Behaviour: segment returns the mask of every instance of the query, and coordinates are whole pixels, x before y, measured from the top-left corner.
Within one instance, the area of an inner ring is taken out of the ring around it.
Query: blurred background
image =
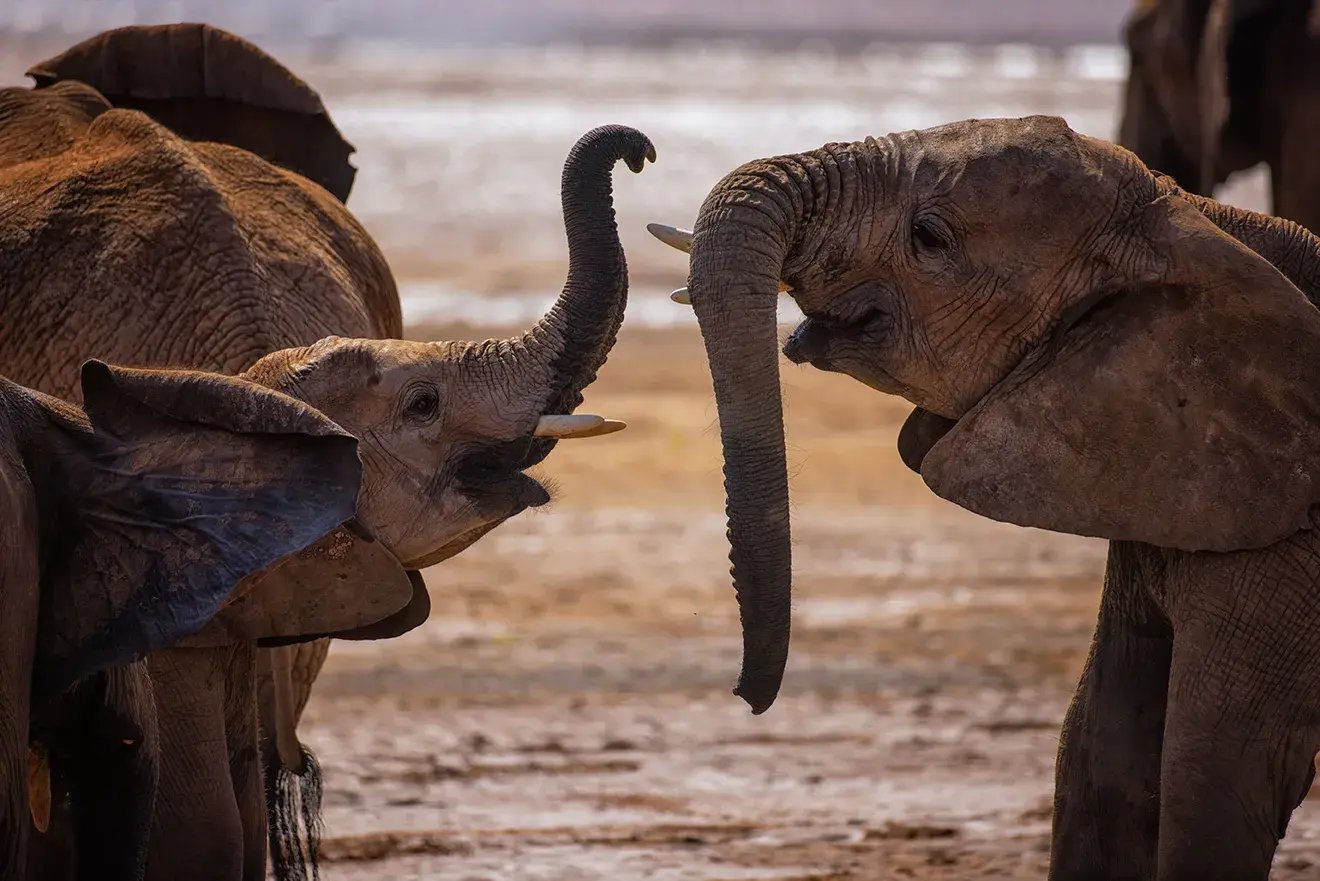
[[[686,261],[644,232],[648,220],[688,226],[710,185],[748,159],[972,117],[1057,114],[1086,134],[1113,139],[1128,62],[1121,36],[1128,0],[480,0],[0,0],[0,83],[21,85],[25,68],[100,30],[132,23],[203,20],[256,41],[316,88],[356,152],[357,178],[348,205],[382,245],[398,280],[410,336],[478,339],[515,332],[542,312],[557,293],[567,263],[557,196],[561,164],[577,136],[602,123],[629,123],[653,138],[659,161],[637,176],[617,169],[614,195],[633,285],[624,333],[583,409],[629,421],[624,434],[560,446],[542,468],[559,486],[555,505],[514,519],[459,557],[425,573],[436,607],[429,623],[395,642],[336,644],[300,730],[326,766],[325,879],[731,879],[1043,878],[1058,726],[1090,641],[1105,550],[1103,543],[992,524],[937,500],[898,460],[893,442],[909,406],[839,377],[782,365],[793,481],[796,585],[793,660],[779,704],[756,719],[729,693],[741,647],[728,579],[718,434],[704,354],[692,314],[665,296],[686,281]],[[1288,834],[1275,877],[1311,877],[1320,861],[1320,820],[1304,805]],[[1218,196],[1249,208],[1266,207],[1264,175],[1239,174]]]
[[[643,232],[647,219],[688,225],[708,188],[729,169],[752,158],[971,117],[1056,114],[1084,133],[1115,138],[1118,104],[1127,63],[1120,35],[1129,0],[719,0],[655,0],[643,3],[563,0],[0,0],[1,82],[18,83],[28,65],[89,34],[125,23],[204,20],[248,37],[284,61],[321,91],[339,127],[357,148],[358,177],[351,207],[375,234],[398,275],[407,316],[419,320],[522,321],[540,313],[556,285],[563,255],[558,216],[558,168],[576,136],[605,121],[631,124],[650,134],[660,153],[655,171],[619,184],[619,214],[638,296],[628,320],[646,326],[692,322],[655,295],[682,284],[683,270]],[[1266,188],[1258,174],[1220,194],[1222,198],[1260,208]]]

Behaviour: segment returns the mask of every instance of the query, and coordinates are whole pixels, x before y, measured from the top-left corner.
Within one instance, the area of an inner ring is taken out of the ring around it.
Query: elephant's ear
[[[938,495],[993,519],[1069,533],[1191,550],[1225,551],[1266,546],[1312,525],[1311,508],[1320,498],[1320,385],[1314,375],[1320,360],[1320,312],[1273,266],[1220,230],[1182,197],[1168,194],[1147,206],[1137,236],[1150,249],[1131,284],[1097,303],[1029,357],[918,458],[923,478]]]
[[[376,625],[395,616],[413,602],[414,588],[408,573],[390,551],[355,525],[345,525],[267,570],[249,577],[235,590],[231,599],[203,631],[186,641],[187,645],[217,645],[259,640],[263,645],[281,645],[301,642]]]
[[[74,452],[60,456],[61,498],[48,500],[60,513],[45,556],[35,691],[50,695],[96,669],[123,663],[197,632],[215,615],[241,581],[321,538],[354,515],[361,471],[354,439],[303,402],[243,380],[214,374],[115,368],[93,361],[83,366],[82,388],[91,430],[60,424]]]
[[[153,26],[131,26],[101,33],[27,70],[39,89],[67,79],[81,81],[99,90],[114,106],[139,109],[188,140],[223,142],[244,149],[316,182],[344,202],[349,195],[356,171],[348,160],[354,148],[342,137],[315,91],[275,59],[240,37],[202,23]]]

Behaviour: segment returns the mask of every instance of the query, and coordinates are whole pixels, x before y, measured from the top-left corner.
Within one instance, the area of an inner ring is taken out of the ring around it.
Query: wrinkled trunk
[[[1304,293],[1312,303],[1320,307],[1320,238],[1299,224],[1282,218],[1232,206],[1187,192],[1182,195],[1217,226],[1268,261]],[[1160,187],[1166,191],[1172,188],[1172,182],[1163,181]]]
[[[503,355],[520,371],[528,358],[550,370],[550,389],[536,392],[545,395],[544,413],[572,413],[582,402],[582,391],[594,380],[615,341],[623,317],[627,298],[627,268],[614,216],[611,177],[615,163],[622,158],[634,172],[640,172],[647,161],[656,159],[653,145],[640,131],[612,124],[592,130],[579,139],[566,159],[561,184],[562,207],[569,248],[569,269],[565,285],[553,308],[529,331],[510,345]],[[537,440],[531,458],[537,462],[553,448],[553,440]]]
[[[787,660],[791,612],[791,557],[787,478],[779,379],[776,315],[777,293],[785,262],[796,251],[804,251],[803,231],[817,242],[825,230],[809,227],[813,220],[830,222],[848,209],[841,201],[852,195],[841,185],[867,145],[832,146],[812,153],[747,164],[718,183],[703,205],[694,230],[688,291],[706,344],[720,419],[733,580],[740,608],[744,640],[742,669],[736,691],[757,714],[768,709],[777,696]]]

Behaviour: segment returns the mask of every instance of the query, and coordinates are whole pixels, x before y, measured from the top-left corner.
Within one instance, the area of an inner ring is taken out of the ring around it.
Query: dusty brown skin
[[[122,370],[92,361],[83,369],[85,411],[0,378],[0,493],[5,553],[0,572],[0,616],[5,621],[0,687],[0,870],[6,878],[23,877],[30,823],[47,821],[49,805],[34,797],[29,815],[29,744],[65,774],[80,831],[76,844],[84,877],[132,877],[142,870],[160,760],[150,683],[137,659],[196,633],[225,608],[239,582],[315,541],[353,515],[361,471],[354,440],[322,415],[294,399],[234,378],[188,372]],[[247,606],[281,605],[267,581],[243,586]],[[311,632],[351,625],[353,620],[324,607]]]
[[[415,599],[391,625],[335,635],[379,637],[401,632],[424,618],[426,598],[408,572],[456,553],[509,516],[549,498],[523,471],[543,459],[555,442],[531,437],[541,415],[572,412],[614,342],[626,296],[626,271],[613,220],[609,172],[620,158],[639,171],[654,150],[641,133],[618,127],[599,128],[576,144],[565,166],[563,197],[570,248],[569,277],[560,301],[533,329],[512,339],[482,343],[413,343],[376,339],[402,334],[395,285],[377,246],[341,205],[352,176],[346,148],[309,88],[253,46],[202,25],[116,31],[32,69],[42,89],[0,91],[0,189],[11,208],[0,227],[0,245],[16,268],[2,294],[9,313],[0,334],[0,370],[51,393],[76,397],[75,366],[90,353],[128,363],[190,366],[247,376],[312,403],[360,438],[363,475],[356,530],[342,530],[269,575],[284,582],[290,614],[297,614],[301,587],[332,577],[348,592],[409,591]],[[260,632],[282,616],[243,616],[194,637],[189,648],[155,653],[150,660],[159,705],[163,763],[148,877],[263,877],[264,806],[256,738],[253,640],[263,636],[286,642],[302,634]],[[324,654],[324,641],[305,647],[294,660],[295,712],[301,709]],[[263,139],[273,125],[302,133],[299,152],[279,152],[287,138]],[[151,49],[171,64],[131,65],[128,58],[153,57]],[[331,194],[303,174],[338,188]]]
[[[1320,546],[1309,512],[1320,496],[1320,402],[1310,368],[1320,357],[1320,315],[1313,304],[1320,272],[1320,242],[1296,224],[1224,206],[1183,192],[1121,148],[1076,134],[1055,117],[966,122],[746,164],[715,187],[702,207],[694,232],[689,290],[710,355],[724,442],[732,556],[746,634],[742,693],[757,711],[767,708],[777,692],[788,639],[789,563],[786,479],[774,351],[773,304],[781,278],[808,317],[783,347],[789,359],[849,375],[919,406],[901,436],[905,458],[939,495],[994,519],[1112,540],[1105,593],[1090,662],[1064,726],[1058,768],[1052,878],[1264,878],[1290,813],[1309,787],[1320,731],[1320,613],[1312,600],[1320,584]]]
[[[1152,168],[1174,176],[1185,188],[1208,196],[1233,173],[1264,162],[1271,171],[1273,212],[1314,230],[1320,227],[1320,170],[1314,151],[1315,132],[1320,122],[1320,10],[1312,0],[1142,0],[1133,11],[1126,30],[1130,69],[1118,139]]]

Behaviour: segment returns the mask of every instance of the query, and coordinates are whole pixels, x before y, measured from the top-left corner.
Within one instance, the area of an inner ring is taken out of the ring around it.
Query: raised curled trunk
[[[721,181],[706,199],[695,226],[688,288],[704,339],[713,378],[723,446],[731,568],[741,615],[744,641],[742,669],[736,691],[757,714],[769,708],[778,693],[787,660],[791,612],[791,539],[783,423],[779,381],[776,312],[778,287],[786,260],[806,249],[804,231],[815,241],[825,230],[811,225],[816,218],[829,222],[846,193],[841,184],[858,158],[854,147],[837,147],[745,165]]]
[[[615,341],[626,307],[628,281],[626,264],[613,211],[611,176],[615,163],[623,159],[634,172],[640,172],[648,160],[655,161],[655,150],[648,138],[637,130],[613,124],[592,130],[577,141],[565,162],[561,186],[562,207],[569,248],[569,269],[564,288],[550,311],[505,353],[520,368],[527,357],[550,369],[551,383],[542,411],[546,413],[571,413],[582,401],[582,391],[594,380]],[[553,441],[539,440],[536,444],[539,460],[553,445]]]

